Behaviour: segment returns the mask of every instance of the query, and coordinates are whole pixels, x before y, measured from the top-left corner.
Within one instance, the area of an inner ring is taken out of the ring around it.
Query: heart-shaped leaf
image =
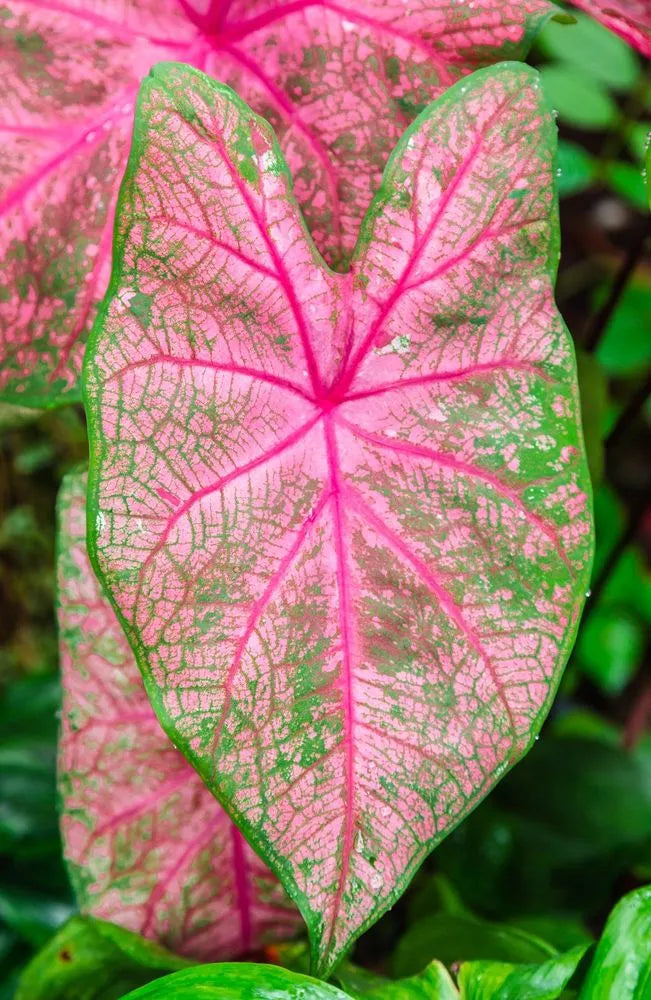
[[[85,475],[69,474],[60,493],[59,577],[59,614],[64,694],[59,769],[64,850],[81,909],[153,938],[179,953],[206,960],[245,953],[265,942],[292,935],[301,921],[276,880],[245,841],[197,775],[164,734],[149,703],[135,661],[110,604],[103,595],[88,560],[85,539]]]
[[[316,967],[324,975],[347,944],[396,900],[425,856],[526,749],[541,724],[575,635],[591,562],[591,525],[573,351],[551,290],[558,254],[554,167],[555,128],[534,71],[508,62],[456,85],[425,112],[399,142],[366,219],[349,275],[328,271],[306,233],[273,131],[233,93],[185,66],[159,66],[142,87],[132,154],[120,203],[114,277],[87,359],[87,405],[93,453],[90,492],[93,559],[125,623],[160,720],[286,885],[309,924]]]
[[[555,8],[546,0],[478,0],[466,5],[453,0],[411,0],[407,8],[400,0],[239,0],[235,2],[175,0],[4,0],[0,22],[0,66],[7,93],[0,114],[0,130],[4,151],[0,190],[0,388],[8,400],[42,406],[75,398],[85,336],[108,282],[114,202],[125,164],[138,82],[158,59],[182,59],[230,85],[261,114],[273,122],[294,176],[296,194],[318,246],[332,265],[343,265],[354,246],[358,228],[391,148],[416,111],[461,76],[500,58],[523,58],[536,32]]]
[[[571,0],[574,6],[584,10],[611,30],[623,38],[631,45],[647,57],[651,57],[651,0]]]

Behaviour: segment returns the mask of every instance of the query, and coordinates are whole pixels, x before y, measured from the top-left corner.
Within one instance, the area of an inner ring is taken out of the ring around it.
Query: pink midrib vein
[[[354,744],[355,708],[353,688],[353,677],[351,633],[353,614],[348,583],[344,540],[342,506],[342,488],[336,439],[331,414],[324,417],[324,428],[330,480],[336,563],[336,575],[339,598],[339,619],[342,651],[343,737],[346,764],[345,787],[345,813],[339,877],[336,894],[332,906],[332,915],[326,947],[331,946],[335,936],[338,915],[346,884],[354,841],[356,809],[355,796],[355,773]]]

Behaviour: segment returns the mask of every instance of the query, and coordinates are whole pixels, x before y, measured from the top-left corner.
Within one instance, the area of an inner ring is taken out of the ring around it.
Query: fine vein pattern
[[[274,133],[231,92],[185,66],[161,66],[144,84],[119,216],[114,276],[87,359],[86,392],[91,438],[92,556],[113,600],[120,607],[159,717],[298,902],[309,926],[317,971],[326,972],[347,944],[395,900],[425,856],[527,748],[544,716],[576,630],[591,561],[590,505],[572,347],[552,296],[558,243],[553,175],[555,131],[534,71],[509,62],[460,82],[424,112],[399,143],[365,221],[349,274],[328,271],[306,232]]]
[[[157,940],[179,953],[207,961],[237,956],[296,932],[301,920],[273,875],[258,858],[197,775],[164,734],[146,696],[138,668],[111,605],[103,595],[87,556],[85,504],[86,474],[70,474],[64,482],[60,498],[59,614],[61,659],[64,694],[59,770],[64,850],[81,909]]]
[[[193,5],[183,0],[0,0],[0,66],[6,90],[0,115],[3,168],[0,180],[0,391],[7,400],[42,407],[78,397],[83,344],[108,283],[114,207],[127,156],[138,84],[155,62],[171,59],[186,62],[228,84],[275,127],[294,178],[295,191],[318,247],[332,266],[344,267],[354,245],[358,228],[391,149],[418,109],[467,72],[502,58],[523,58],[535,33],[554,8],[547,0],[476,0],[468,5],[452,0],[411,0],[408,10],[400,0],[235,0]]]

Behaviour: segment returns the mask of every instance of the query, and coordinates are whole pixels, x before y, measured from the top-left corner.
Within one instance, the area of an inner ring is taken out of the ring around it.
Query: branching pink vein
[[[285,295],[296,322],[303,347],[304,355],[314,393],[319,394],[322,387],[320,376],[304,316],[296,295],[293,283],[288,273],[281,255],[269,233],[266,221],[260,215],[241,177],[234,167],[221,139],[217,139],[215,143],[233,183],[245,204],[275,265]]]
[[[467,476],[484,481],[515,506],[524,516],[533,525],[551,541],[558,555],[573,576],[571,563],[564,549],[563,543],[555,529],[526,505],[517,490],[508,486],[492,473],[472,463],[466,462],[450,454],[408,442],[384,438],[380,435],[365,430],[339,416],[336,421],[356,436],[374,445],[397,453],[430,460],[438,465],[456,470]]]
[[[324,421],[324,428],[330,480],[336,563],[336,576],[339,599],[338,604],[342,651],[343,737],[345,756],[345,815],[339,877],[338,884],[332,907],[333,914],[327,938],[327,947],[331,947],[334,937],[338,913],[343,897],[354,843],[356,811],[355,792],[355,704],[353,688],[353,661],[351,637],[354,611],[349,590],[343,530],[342,487],[336,439],[331,415],[327,415]]]
[[[408,32],[402,31],[390,22],[384,22],[367,14],[362,13],[353,7],[347,7],[323,0],[295,0],[295,3],[279,4],[274,9],[253,17],[246,21],[234,22],[225,28],[222,33],[228,40],[238,41],[293,14],[302,12],[310,8],[316,8],[327,10],[352,23],[361,24],[408,44],[426,54],[432,61],[441,75],[441,83],[451,82],[449,71],[433,48],[420,38],[412,36]]]
[[[328,489],[324,490],[309,519],[305,521],[297,533],[293,543],[270,578],[262,595],[253,605],[244,631],[238,642],[224,685],[224,705],[215,731],[214,746],[218,748],[223,728],[230,708],[233,683],[240,668],[241,662],[251,637],[263,613],[281,584],[292,565],[324,508],[329,496]]]
[[[112,21],[84,7],[76,9],[51,1],[46,3],[35,0],[17,0],[35,9],[53,13],[66,15],[94,26],[100,29],[113,32],[117,41],[122,41],[125,36],[133,39],[146,40],[152,44],[167,47],[181,49],[188,47],[188,41],[181,42],[177,39],[151,37],[144,31],[139,31],[125,24]]]
[[[169,516],[163,535],[146,559],[150,560],[163,546],[169,537],[169,533],[180,518],[186,514],[191,507],[204,498],[216,492],[220,492],[228,485],[236,481],[255,469],[266,464],[305,437],[320,418],[321,414],[317,414],[314,418],[280,441],[276,445],[248,463],[238,467],[218,480],[205,486],[193,494]]]
[[[479,375],[509,371],[519,371],[534,375],[547,381],[551,378],[543,369],[541,365],[531,362],[503,359],[492,362],[478,363],[456,370],[431,372],[425,375],[408,378],[399,378],[392,382],[378,384],[370,388],[346,394],[344,402],[349,402],[385,393],[407,389],[411,387],[439,382],[460,381]]]
[[[314,402],[313,397],[293,381],[248,367],[227,363],[214,362],[210,359],[194,358],[186,358],[169,354],[160,354],[130,363],[112,373],[106,380],[107,384],[114,380],[122,378],[127,374],[140,368],[147,368],[159,364],[168,364],[181,368],[195,368],[206,369],[220,373],[239,375],[274,386],[276,388],[292,392],[309,402]]]
[[[192,857],[199,853],[203,848],[208,846],[224,820],[217,809],[215,819],[206,825],[202,833],[187,845],[167,871],[163,873],[150,895],[145,908],[145,918],[140,932],[146,936],[150,928],[158,903],[174,877]]]
[[[505,225],[497,229],[487,229],[483,232],[470,244],[457,254],[446,258],[433,272],[404,287],[403,294],[417,289],[440,278],[451,270],[458,264],[466,262],[479,247],[490,240],[497,239],[503,236],[526,231],[527,226],[533,225],[546,220],[538,218],[517,223]]]
[[[116,828],[146,812],[151,811],[155,805],[187,783],[188,779],[188,771],[184,768],[182,772],[159,786],[155,791],[144,797],[136,804],[127,808],[116,814],[94,830],[92,839],[96,839]]]
[[[513,737],[517,740],[517,730],[513,714],[505,694],[503,684],[490,657],[485,650],[477,633],[464,617],[462,610],[419,556],[414,553],[399,536],[388,527],[385,523],[368,505],[353,487],[343,485],[346,501],[354,511],[376,531],[402,561],[410,565],[421,578],[446,614],[464,636],[470,646],[482,660],[492,680],[499,699],[503,706]]]
[[[205,240],[218,249],[224,250],[227,254],[241,261],[253,271],[271,278],[276,281],[281,281],[280,276],[274,271],[249,257],[237,248],[218,239],[212,232],[200,229],[185,221],[162,214],[146,216],[146,222],[161,222],[184,231]]]
[[[327,182],[329,200],[334,209],[333,214],[333,237],[338,246],[341,242],[341,230],[340,207],[337,181],[332,167],[330,155],[313,131],[309,128],[300,116],[298,106],[293,106],[282,90],[273,83],[256,62],[231,45],[218,45],[216,48],[225,52],[244,69],[258,80],[281,111],[288,122],[292,126],[304,137],[316,159],[320,164]]]
[[[521,94],[517,93],[508,97],[495,109],[469,151],[467,157],[442,196],[437,209],[434,213],[420,241],[416,245],[392,291],[387,297],[371,326],[369,331],[351,361],[347,371],[342,374],[342,391],[346,391],[353,381],[358,369],[373,346],[380,331],[393,309],[404,293],[410,276],[437,230],[443,216],[453,200],[458,190],[474,166],[490,131],[506,107]]]

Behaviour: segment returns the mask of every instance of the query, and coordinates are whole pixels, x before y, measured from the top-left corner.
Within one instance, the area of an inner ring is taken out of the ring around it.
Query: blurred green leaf
[[[0,884],[0,919],[32,945],[38,948],[45,944],[59,926],[72,915],[73,909],[72,904],[23,889],[18,889]]]
[[[194,964],[169,952],[163,948],[115,925],[88,917],[77,916],[70,919],[26,967],[20,979],[16,1000],[116,1000],[126,992],[172,971],[186,968]]]
[[[525,764],[513,769],[503,783],[501,801],[540,832],[549,836],[557,864],[564,860],[576,864],[612,852],[631,848],[637,843],[651,842],[651,772],[632,754],[622,749],[587,739],[548,739],[541,740],[528,757]]]
[[[628,147],[632,155],[639,163],[644,164],[648,147],[651,140],[651,121],[648,121],[632,123],[629,130],[627,140]]]
[[[613,191],[629,202],[633,207],[642,212],[646,213],[648,205],[645,181],[641,168],[637,165],[622,161],[614,161],[603,165],[603,176]]]
[[[561,953],[579,946],[586,946],[592,943],[593,939],[580,921],[574,918],[556,914],[526,916],[517,918],[513,923],[522,930],[548,942]]]
[[[625,607],[609,606],[602,601],[590,614],[581,628],[576,646],[575,654],[583,671],[607,694],[619,694],[631,680],[644,657],[646,638],[644,625]]]
[[[55,782],[57,721],[56,714],[60,701],[59,683],[50,679],[28,678],[10,685],[0,703],[0,731],[2,735],[0,746],[0,852],[12,851],[13,856],[33,859],[60,852]]]
[[[123,1000],[200,1000],[251,1000],[346,1000],[346,994],[329,984],[271,965],[260,965],[245,963],[225,963],[200,966],[162,978],[128,994]]]
[[[483,916],[499,920],[519,920],[523,915],[559,912],[591,922],[611,903],[615,881],[651,853],[651,755],[628,751],[599,734],[594,737],[557,736],[550,730],[504,779],[492,795],[437,848],[436,867],[450,878],[467,904]]]
[[[581,401],[582,426],[590,473],[594,485],[602,481],[604,469],[604,457],[603,436],[608,403],[608,389],[606,377],[597,358],[581,349],[577,349],[576,354],[579,385]]]
[[[629,893],[618,903],[608,920],[585,981],[579,994],[579,1000],[648,1000],[651,995],[651,885]]]
[[[595,490],[593,501],[595,524],[596,547],[593,568],[593,580],[599,577],[611,553],[616,545],[624,530],[626,517],[624,507],[611,486],[605,483]]]
[[[435,959],[449,966],[457,962],[478,959],[487,959],[510,962],[541,962],[555,953],[555,949],[542,940],[511,926],[491,923],[471,917],[449,914],[435,914],[418,921],[409,927],[398,943],[391,961],[391,971],[397,977],[411,976],[419,971],[427,961]]]
[[[552,64],[541,68],[540,73],[544,89],[548,99],[552,106],[566,123],[587,130],[599,130],[608,129],[617,120],[619,113],[616,105],[610,94],[589,75],[570,65]]]
[[[589,76],[614,89],[625,91],[634,86],[640,74],[640,63],[633,50],[623,40],[590,17],[575,11],[575,24],[565,27],[551,21],[540,34],[538,40],[538,48],[548,57],[562,61],[585,72]]]
[[[558,193],[562,197],[577,194],[589,188],[595,180],[597,175],[597,164],[591,155],[580,145],[560,138],[558,145],[557,160]]]
[[[578,947],[562,955],[557,956],[539,965],[515,965],[484,961],[467,963],[461,967],[458,977],[462,1000],[540,1000],[555,1000],[560,997],[574,974],[585,952],[585,947]],[[611,1000],[615,1000],[614,993]]]
[[[631,282],[620,299],[618,306],[596,350],[596,354],[606,373],[613,376],[632,374],[651,363],[651,337],[648,333],[651,329],[651,285],[638,279]],[[600,306],[608,292],[605,287],[595,302],[596,307]]]

